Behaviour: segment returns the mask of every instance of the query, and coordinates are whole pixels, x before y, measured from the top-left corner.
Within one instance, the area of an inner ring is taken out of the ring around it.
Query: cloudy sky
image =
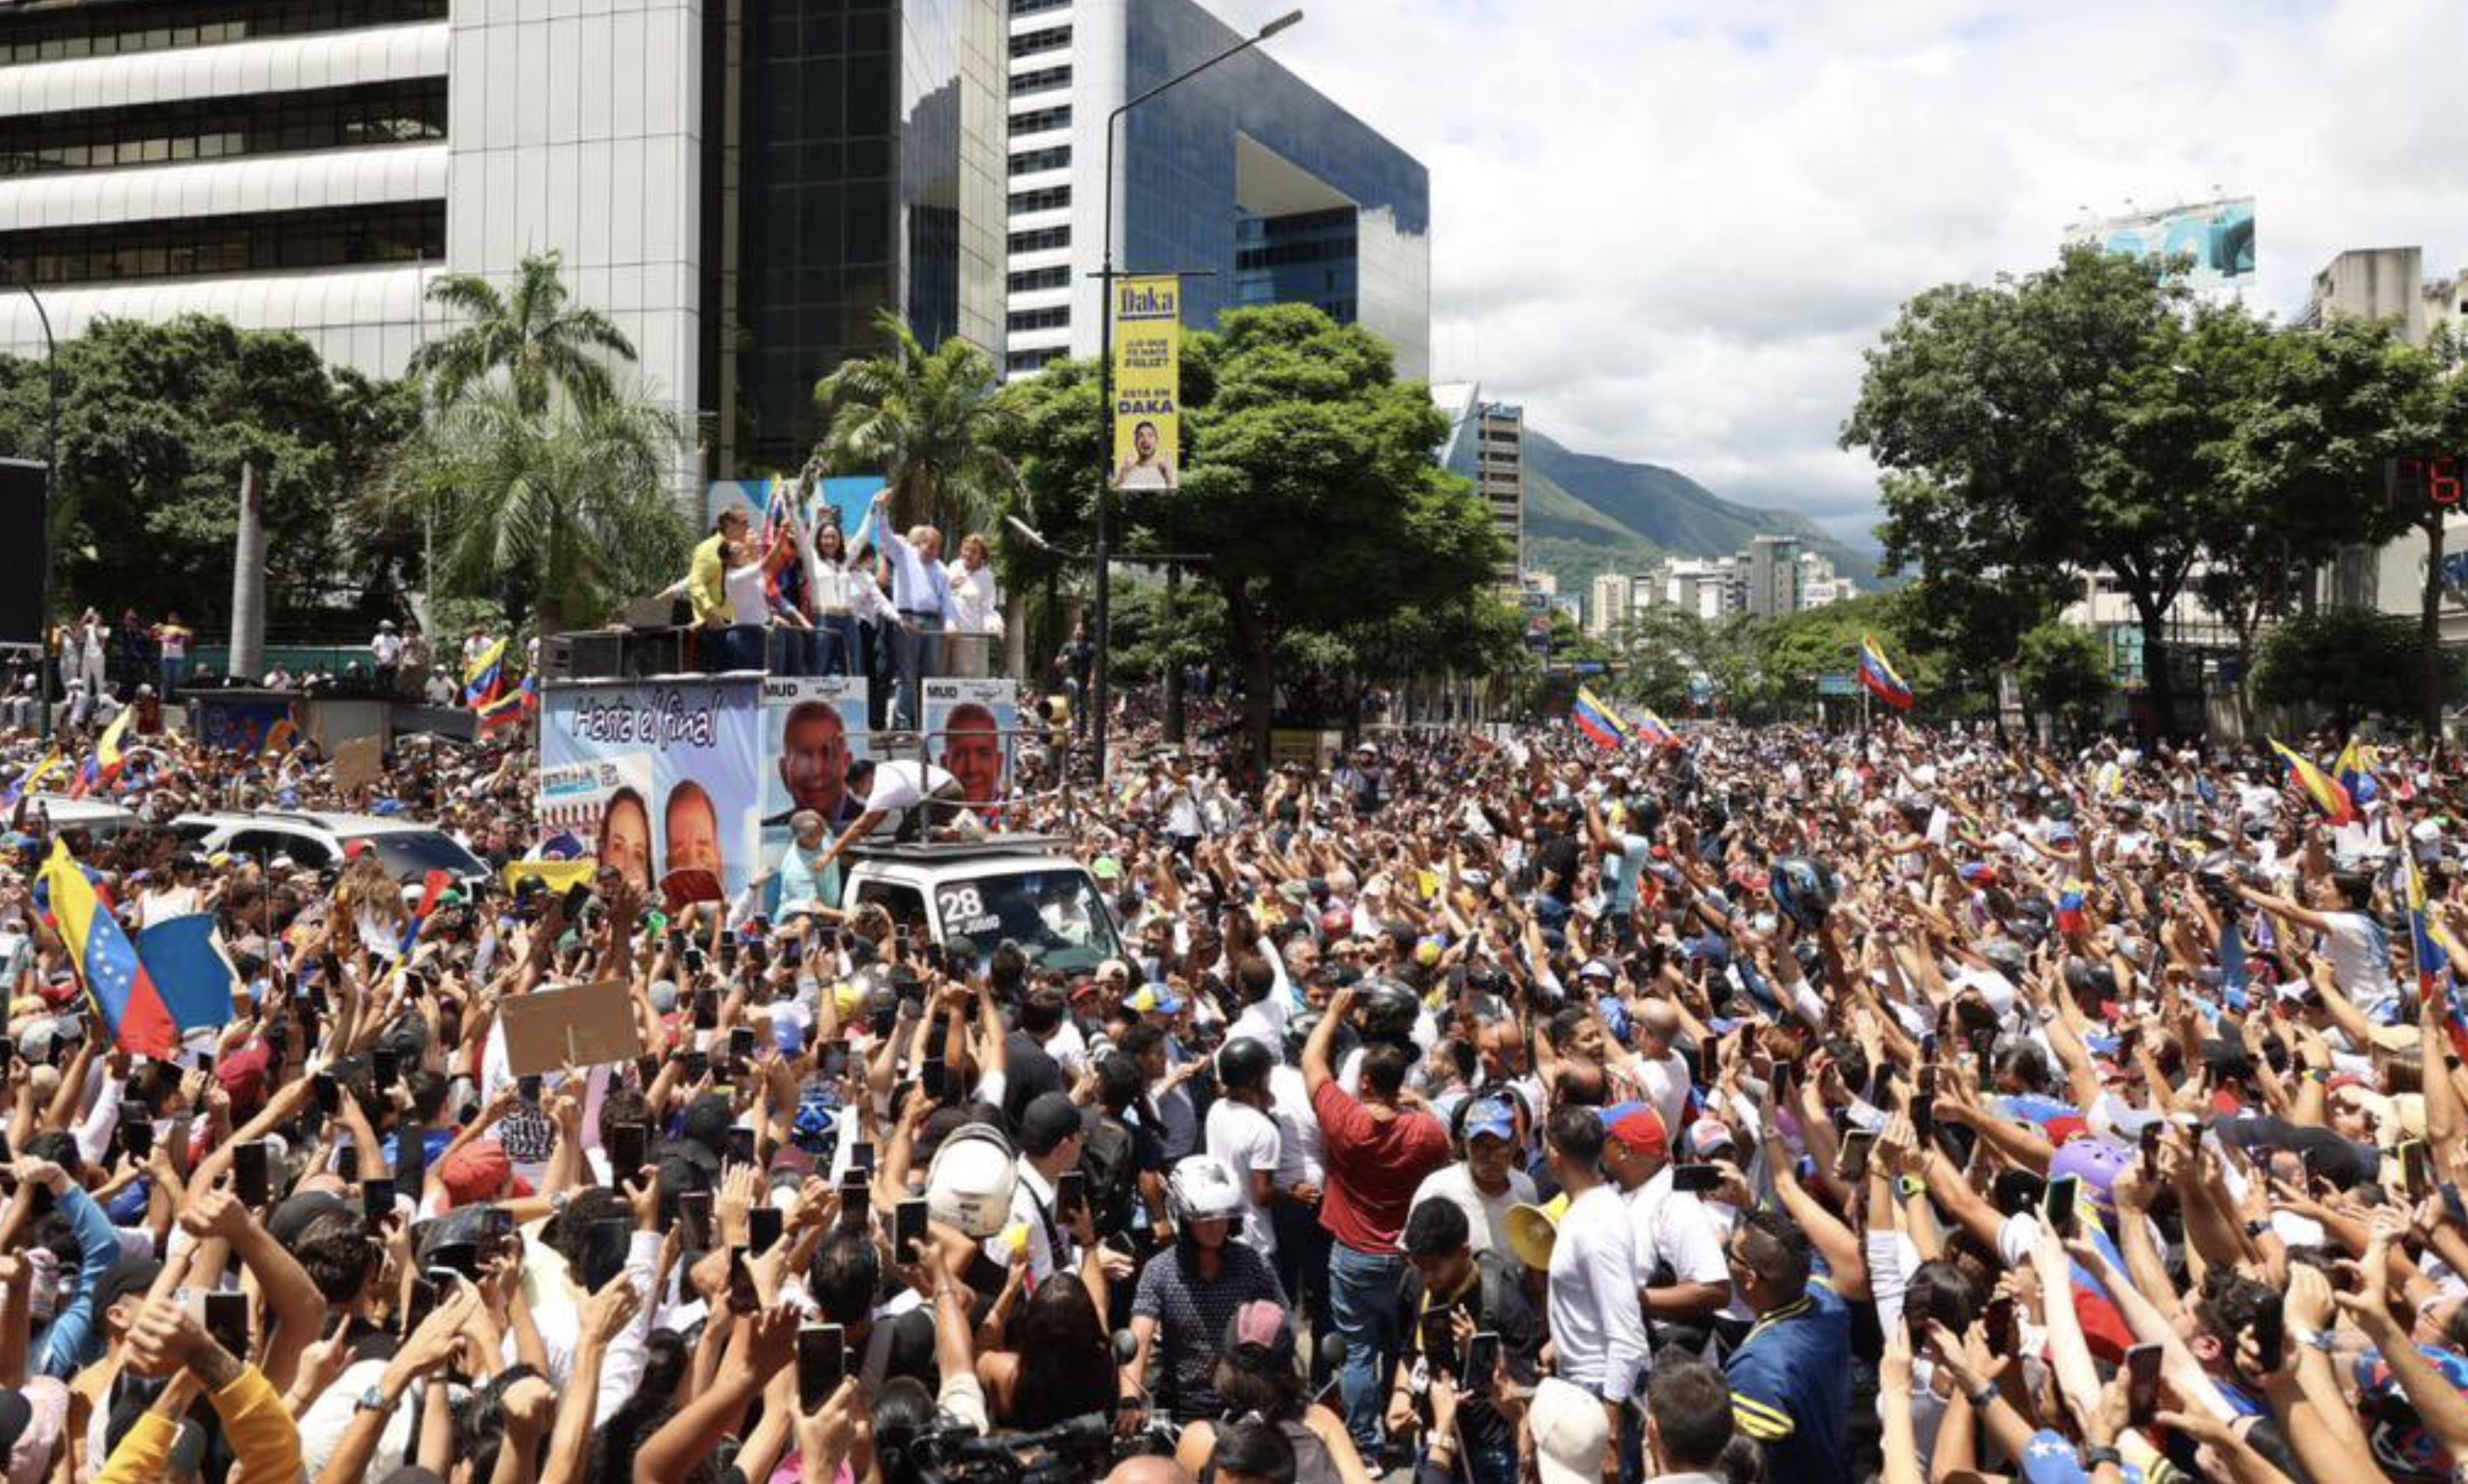
[[[1676,467],[1729,497],[1802,511],[1850,537],[1874,518],[1874,471],[1834,443],[1860,377],[1862,352],[1906,298],[1929,285],[2044,267],[2085,205],[2103,213],[2204,199],[2216,189],[2256,196],[2261,274],[2249,302],[2285,315],[2301,306],[2312,272],[2346,246],[2421,244],[2432,275],[2468,265],[2468,132],[2458,124],[2457,60],[2468,36],[2468,0],[1206,0],[1234,25],[1250,25],[1303,3],[1307,22],[1268,43],[1283,61],[1427,162],[1433,177],[1434,377],[1477,379],[1564,444]]]

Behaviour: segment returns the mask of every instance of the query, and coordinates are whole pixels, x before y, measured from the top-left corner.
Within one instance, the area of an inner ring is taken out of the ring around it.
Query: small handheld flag
[[[1654,710],[1646,709],[1638,712],[1634,722],[1637,736],[1651,745],[1674,747],[1680,745],[1679,735]]]
[[[504,687],[503,663],[508,640],[500,637],[488,646],[466,668],[463,679],[466,706],[479,712],[498,698]]]
[[[1897,711],[1908,711],[1914,703],[1914,693],[1894,669],[1872,635],[1863,635],[1861,644],[1859,674],[1862,684],[1880,700]]]
[[[2375,762],[2373,749],[2351,736],[2335,762],[2332,772],[2358,808],[2373,803],[2379,796],[2379,784],[2373,772]]]
[[[2351,823],[2356,817],[2354,803],[2347,789],[2310,760],[2274,739],[2269,743],[2284,764],[2291,777],[2335,826]]]
[[[119,1047],[154,1058],[169,1058],[179,1038],[174,1019],[125,930],[99,898],[95,887],[62,842],[57,840],[42,871],[52,912],[77,975]]]
[[[95,754],[87,760],[69,791],[69,798],[81,798],[98,789],[107,788],[125,767],[126,760],[122,747],[122,741],[136,713],[133,707],[123,707],[98,741]]]
[[[1629,728],[1613,710],[1595,697],[1589,689],[1580,687],[1571,711],[1571,719],[1580,731],[1603,748],[1616,748],[1632,740]]]
[[[27,769],[0,799],[0,809],[12,808],[26,794],[38,787],[43,779],[65,764],[66,755],[55,747]]]

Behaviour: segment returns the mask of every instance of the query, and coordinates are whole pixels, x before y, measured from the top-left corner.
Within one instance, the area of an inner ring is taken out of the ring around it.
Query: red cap
[[[1635,1110],[1622,1117],[1608,1130],[1611,1136],[1634,1152],[1654,1157],[1668,1157],[1669,1138],[1665,1125],[1657,1110],[1648,1107]]]
[[[446,1193],[449,1206],[462,1206],[497,1199],[511,1175],[511,1161],[502,1145],[492,1139],[481,1139],[465,1145],[440,1167],[437,1174]]]
[[[270,1057],[268,1047],[262,1041],[255,1041],[225,1055],[216,1063],[216,1077],[237,1109],[253,1109],[262,1105],[266,1093]]]

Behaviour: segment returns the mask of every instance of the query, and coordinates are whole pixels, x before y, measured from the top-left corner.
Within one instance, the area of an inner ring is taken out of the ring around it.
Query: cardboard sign
[[[637,1058],[645,1052],[627,980],[609,980],[583,985],[541,990],[503,1000],[498,1010],[504,1024],[510,1067],[518,1076],[554,1072],[570,1063],[579,1068]]]
[[[331,771],[332,785],[338,792],[348,793],[356,788],[375,784],[383,777],[382,744],[378,737],[368,736],[353,738],[342,742],[334,750]]]

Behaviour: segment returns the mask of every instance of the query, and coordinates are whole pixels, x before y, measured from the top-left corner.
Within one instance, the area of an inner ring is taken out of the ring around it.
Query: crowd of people
[[[229,1021],[150,1060],[113,1046],[35,887],[45,819],[22,801],[0,846],[0,970],[8,979],[6,1206],[0,1206],[0,1450],[11,1479],[639,1484],[705,1479],[1297,1484],[1998,1479],[2323,1484],[2468,1478],[2468,1155],[2451,963],[2468,951],[2462,784],[2455,760],[2389,748],[2336,821],[2259,752],[2107,744],[2061,755],[1973,733],[1891,725],[1859,735],[1704,725],[1668,748],[1602,751],[1564,728],[1386,736],[1329,769],[1239,770],[1183,758],[1021,804],[1018,824],[1065,833],[1113,914],[1119,955],[1065,974],[1010,942],[935,941],[817,886],[776,919],[707,904],[670,916],[614,871],[556,890],[528,878],[446,891],[413,932],[383,871],[204,857],[148,829],[71,847],[132,927],[171,893],[216,917],[237,981]],[[434,746],[391,758],[386,802],[462,835],[494,867],[527,853],[533,762],[521,747]],[[317,759],[214,756],[174,738],[136,789],[149,820],[205,803],[321,802]],[[599,1065],[518,1063],[522,998],[584,984],[619,985],[641,1054]]]

